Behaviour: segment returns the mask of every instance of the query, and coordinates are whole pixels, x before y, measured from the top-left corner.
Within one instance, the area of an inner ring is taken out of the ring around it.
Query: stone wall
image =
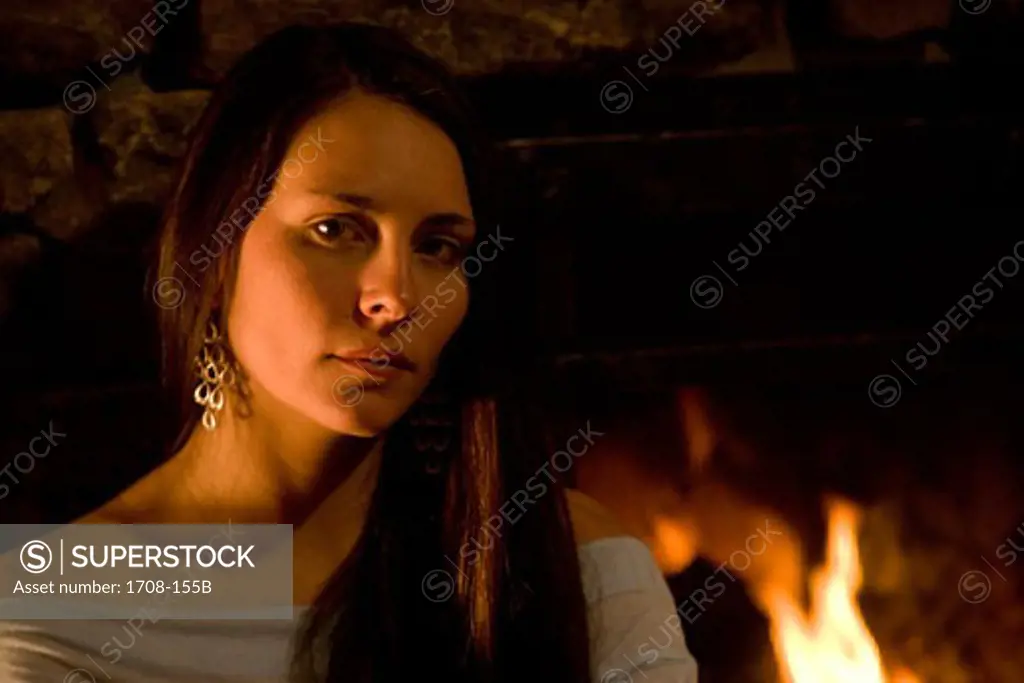
[[[281,0],[143,0],[9,0],[0,10],[0,87],[0,151],[5,161],[0,176],[0,200],[4,214],[24,214],[43,231],[63,241],[84,234],[115,205],[127,202],[159,203],[167,188],[171,165],[183,151],[185,134],[206,101],[206,91],[238,56],[263,36],[289,23],[347,19],[375,22],[402,30],[424,49],[444,59],[461,75],[491,74],[511,69],[543,71],[551,66],[581,64],[604,55],[642,50],[666,40],[675,44],[674,66],[706,73],[791,69],[797,59],[790,44],[788,8],[782,1],[728,0],[712,15],[693,7],[690,0],[499,0],[425,0],[421,2]],[[939,0],[916,0],[896,11],[882,1],[833,0],[827,13],[816,20],[814,31],[826,27],[837,36],[889,38],[944,26],[950,22],[950,4]],[[0,247],[3,263],[20,260],[26,249],[12,245]]]

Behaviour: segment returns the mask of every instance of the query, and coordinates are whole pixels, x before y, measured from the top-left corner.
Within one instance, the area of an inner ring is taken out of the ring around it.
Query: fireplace
[[[609,507],[649,544],[668,577],[687,642],[701,666],[701,680],[717,683],[948,683],[1020,681],[1024,660],[1017,651],[1024,564],[1024,507],[1019,494],[1022,446],[1013,380],[980,374],[969,377],[946,375],[926,393],[888,410],[872,404],[865,389],[831,375],[784,384],[752,377],[744,384],[717,383],[631,393],[597,403],[590,390],[575,397],[571,414],[608,433],[576,464],[577,485]],[[650,658],[670,630],[654,632],[638,656]]]

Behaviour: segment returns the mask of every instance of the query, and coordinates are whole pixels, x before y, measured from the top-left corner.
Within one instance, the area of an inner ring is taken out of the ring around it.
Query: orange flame
[[[683,518],[676,519],[661,515],[656,515],[652,521],[653,531],[653,537],[650,543],[652,553],[660,568],[666,573],[672,574],[683,571],[694,559],[698,553],[699,539],[699,532],[695,527],[691,519]]]
[[[781,590],[777,586],[767,587],[760,597],[771,624],[772,640],[784,683],[919,683],[917,677],[905,670],[898,670],[889,677],[883,669],[879,650],[862,617],[856,602],[856,595],[861,586],[862,576],[856,539],[859,522],[859,513],[855,506],[845,501],[834,501],[828,507],[828,544],[826,565],[812,573],[810,578],[811,598],[809,614],[804,614],[795,596]]]
[[[711,455],[717,443],[717,439],[707,409],[705,397],[697,388],[686,387],[679,392],[679,399],[682,416],[682,425],[688,448],[691,472],[695,475],[699,475],[709,467]]]

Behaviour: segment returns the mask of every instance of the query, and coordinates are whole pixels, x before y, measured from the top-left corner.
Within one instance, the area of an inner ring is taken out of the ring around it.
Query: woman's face
[[[266,397],[282,403],[339,433],[368,436],[382,432],[409,408],[432,378],[440,353],[465,316],[468,305],[467,280],[459,265],[473,243],[476,230],[460,157],[452,141],[432,122],[404,105],[356,91],[315,117],[296,135],[275,180],[257,192],[265,196],[263,208],[247,229],[242,243],[236,283],[228,311],[228,336],[235,354],[246,371],[255,398]]]

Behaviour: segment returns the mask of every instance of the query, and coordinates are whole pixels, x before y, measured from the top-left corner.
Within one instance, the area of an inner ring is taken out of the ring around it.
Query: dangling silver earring
[[[223,409],[225,401],[225,388],[234,383],[234,375],[220,331],[212,319],[208,323],[203,345],[194,362],[196,376],[199,382],[194,392],[194,401],[203,408],[202,423],[205,429],[212,431],[217,425],[217,415]]]

